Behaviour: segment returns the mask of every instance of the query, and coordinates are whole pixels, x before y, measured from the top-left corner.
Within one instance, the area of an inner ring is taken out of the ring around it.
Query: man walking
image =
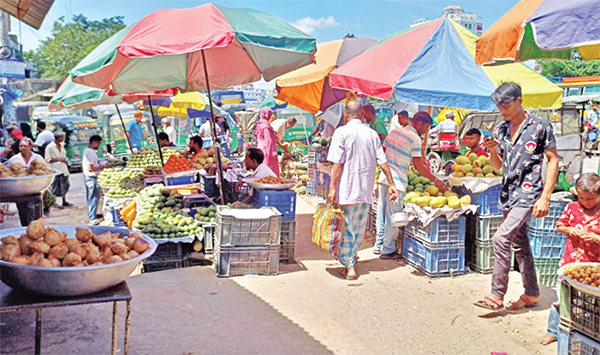
[[[35,142],[33,146],[37,149],[39,154],[43,157],[45,156],[45,149],[50,143],[54,141],[54,134],[50,131],[46,129],[46,123],[41,121],[37,123],[37,128],[38,134],[37,134]]]
[[[89,140],[89,145],[85,148],[83,152],[82,167],[84,178],[88,208],[88,215],[91,225],[98,225],[100,221],[97,217],[97,208],[100,197],[100,187],[97,180],[99,172],[105,168],[109,168],[114,166],[114,164],[107,164],[104,162],[100,162],[97,155],[97,151],[102,143],[102,138],[98,135],[92,135]]]
[[[69,207],[73,206],[71,203],[67,202],[66,195],[70,187],[69,176],[70,174],[67,162],[66,152],[63,144],[65,137],[65,133],[61,131],[56,131],[54,134],[55,140],[47,146],[45,154],[45,159],[52,167],[54,169],[61,171],[61,175],[56,176],[51,186],[51,193],[58,197],[63,197],[62,207]]]
[[[377,234],[374,249],[374,254],[381,254],[380,258],[384,260],[399,260],[403,256],[396,251],[395,240],[398,234],[398,228],[392,226],[391,217],[393,213],[401,212],[403,208],[403,200],[406,193],[408,181],[407,175],[410,169],[411,163],[420,174],[434,182],[441,192],[446,191],[446,185],[425,167],[421,151],[422,141],[421,137],[427,132],[433,122],[430,115],[425,112],[417,112],[406,127],[394,129],[388,136],[383,145],[390,168],[393,180],[388,180],[385,175],[380,176],[376,223],[377,227]],[[394,186],[400,191],[397,203],[391,204],[388,192],[390,186]]]
[[[328,201],[334,201],[338,202],[346,217],[346,222],[339,254],[339,260],[344,267],[340,272],[347,279],[356,279],[358,276],[354,266],[356,261],[356,255],[364,237],[366,222],[372,199],[377,164],[381,166],[382,171],[388,179],[393,180],[378,134],[360,121],[363,116],[362,106],[358,100],[351,100],[347,102],[345,114],[346,124],[336,130],[332,138],[328,155],[328,160],[334,164],[329,190]],[[395,186],[391,185],[388,191],[391,201],[395,201],[398,196],[398,191]]]
[[[371,129],[375,130],[382,143],[384,141],[388,133],[384,123],[377,117],[375,109],[371,104],[364,105],[364,118],[367,123],[369,123]]]
[[[391,122],[390,131],[391,131],[397,128],[405,127],[409,125],[409,115],[407,111],[406,110],[402,110],[392,118]]]
[[[539,302],[540,296],[532,253],[527,235],[528,219],[533,214],[537,219],[548,215],[550,197],[557,179],[558,159],[555,139],[551,123],[547,120],[527,114],[522,107],[521,87],[514,83],[503,83],[491,96],[505,120],[494,129],[494,139],[486,137],[485,144],[489,150],[491,163],[495,169],[503,169],[503,179],[500,206],[503,210],[504,221],[499,227],[493,238],[495,262],[492,279],[492,292],[474,304],[487,309],[496,310],[503,307],[503,301],[508,285],[508,276],[511,263],[511,246],[515,253],[523,281],[524,293],[519,299],[509,302],[508,308],[512,310],[533,306]],[[547,161],[546,182],[542,183],[542,166],[545,154]]]

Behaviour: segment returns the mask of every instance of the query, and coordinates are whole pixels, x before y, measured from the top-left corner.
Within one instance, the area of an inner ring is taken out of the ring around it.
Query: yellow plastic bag
[[[344,213],[338,205],[322,204],[318,206],[318,207],[313,217],[312,238],[312,242],[319,247],[330,252],[330,253],[335,259],[339,259],[339,250],[343,235],[343,231],[345,227],[345,217]]]

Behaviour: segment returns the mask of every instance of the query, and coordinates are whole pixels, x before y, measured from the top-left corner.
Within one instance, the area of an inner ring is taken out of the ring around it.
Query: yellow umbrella
[[[169,116],[183,118],[201,116],[203,117],[207,115],[201,115],[190,113],[189,114],[188,109],[192,109],[200,111],[206,111],[207,114],[209,110],[207,106],[209,102],[207,96],[199,92],[191,92],[183,93],[179,92],[176,96],[172,97],[172,101],[168,107],[159,107],[158,114],[162,117]],[[213,105],[214,113],[218,115],[221,114],[221,110],[215,105]]]

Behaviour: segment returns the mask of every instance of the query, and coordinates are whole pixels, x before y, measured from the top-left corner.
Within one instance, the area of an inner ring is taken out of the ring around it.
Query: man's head
[[[141,123],[143,116],[143,115],[142,111],[138,110],[137,109],[134,113],[134,117],[137,122],[140,123]]]
[[[363,117],[370,122],[372,122],[376,117],[376,113],[375,109],[372,104],[368,104],[363,107]]]
[[[21,139],[19,145],[19,150],[22,155],[30,155],[32,150],[33,144],[32,140],[26,137],[25,137]]]
[[[522,107],[522,97],[521,88],[517,83],[507,82],[499,86],[494,92],[491,97],[496,104],[501,114],[505,120],[510,121],[523,115],[524,111]]]
[[[96,149],[95,150],[99,148],[102,142],[102,137],[101,137],[98,135],[94,135],[90,137],[89,142],[89,148],[94,149]]]
[[[403,126],[403,127],[408,125],[409,123],[409,115],[407,111],[405,110],[403,110],[398,113],[398,120],[400,125]]]
[[[448,111],[446,114],[446,118],[452,120],[454,120],[455,116],[454,112],[452,111]]]
[[[363,116],[363,108],[361,103],[357,100],[349,100],[346,104],[346,109],[344,113],[345,121],[348,122],[351,120],[356,119],[360,120]]]
[[[169,135],[164,132],[160,132],[158,135],[158,139],[160,147],[170,146]]]
[[[217,124],[220,124],[224,122],[224,117],[222,116],[217,116],[216,119]]]
[[[577,193],[579,201],[586,209],[592,209],[596,207],[599,203],[600,191],[600,176],[594,173],[583,173],[577,180],[575,186]]]
[[[474,149],[480,146],[481,138],[481,133],[479,129],[475,128],[471,128],[466,132],[465,137],[465,142],[467,146],[471,149]]]
[[[286,119],[286,127],[287,129],[291,128],[296,125],[297,121],[297,119],[293,116],[291,116]]]
[[[40,132],[46,129],[46,123],[42,121],[37,123],[37,128],[38,132]]]
[[[264,159],[264,155],[261,149],[257,148],[248,148],[248,149],[245,156],[244,163],[244,164],[247,169],[251,169],[253,170],[257,169],[259,165],[263,163]]]
[[[171,126],[171,124],[170,120],[166,117],[164,117],[163,119],[162,117],[161,123],[163,127],[167,127]]]
[[[433,122],[432,118],[428,113],[423,111],[418,111],[410,120],[411,126],[415,129],[420,136],[424,135],[428,131],[431,126]]]
[[[191,151],[196,152],[200,152],[203,146],[203,141],[201,137],[199,136],[194,136],[189,139],[189,142],[188,147]]]
[[[13,129],[10,133],[15,139],[20,140],[18,139],[23,139],[23,134],[21,130],[17,129]]]
[[[58,145],[59,144],[63,142],[64,142],[65,137],[65,133],[62,131],[57,131],[53,133],[55,134],[54,135],[55,141]]]

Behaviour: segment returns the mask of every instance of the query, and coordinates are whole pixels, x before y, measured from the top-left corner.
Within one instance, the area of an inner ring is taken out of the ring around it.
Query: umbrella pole
[[[160,158],[161,164],[164,168],[164,161],[161,147],[158,138],[158,132],[156,124],[154,119],[154,115],[153,108],[150,95],[148,95],[148,99],[151,113],[151,120],[155,135],[156,141],[157,146]]]
[[[221,198],[222,203],[225,204],[225,200],[223,192],[223,188],[224,178],[223,174],[221,158],[220,153],[220,146],[218,143],[218,137],[216,133],[216,122],[214,116],[214,111],[210,86],[205,55],[203,48],[201,51],[203,62],[203,66],[205,77],[208,96],[211,115],[210,114],[211,131],[213,138],[213,146],[215,147],[216,155],[217,169],[219,176],[219,190]]]
[[[126,125],[125,125],[120,111],[117,104],[115,104],[116,110],[119,116],[120,120],[121,123],[124,130],[124,134],[128,145],[131,150],[131,146],[130,143],[129,138],[126,131]]]

